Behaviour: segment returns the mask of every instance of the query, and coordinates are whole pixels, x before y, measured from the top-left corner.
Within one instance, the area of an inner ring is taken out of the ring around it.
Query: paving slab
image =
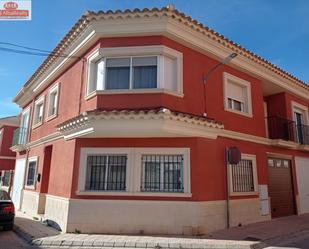
[[[16,216],[16,226],[15,230],[26,235],[24,237],[28,242],[41,247],[47,247],[64,248],[71,247],[75,249],[80,248],[86,249],[87,248],[102,248],[106,249],[110,248],[117,249],[124,248],[128,249],[133,248],[187,249],[222,249],[226,248],[231,249],[247,249],[251,248],[258,249],[265,248],[268,246],[273,246],[279,243],[282,243],[283,239],[288,239],[293,240],[294,237],[301,233],[309,233],[309,214],[307,215],[286,217],[266,222],[257,223],[245,226],[222,230],[211,233],[204,236],[196,237],[168,236],[113,235],[93,234],[65,234],[44,225],[40,222],[32,220],[28,217],[24,216]]]

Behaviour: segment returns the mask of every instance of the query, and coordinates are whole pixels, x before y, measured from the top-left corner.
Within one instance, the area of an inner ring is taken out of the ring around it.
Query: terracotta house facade
[[[20,123],[19,121],[19,117],[15,116],[0,118],[0,188],[10,192],[14,173],[16,153],[11,151],[10,149],[12,145],[13,135],[15,130],[19,127]]]
[[[17,152],[13,197],[16,207],[32,215],[41,215],[66,232],[78,231],[90,233],[202,234],[229,226],[236,226],[283,216],[300,214],[309,212],[308,194],[309,160],[309,130],[308,126],[309,88],[305,83],[172,8],[153,9],[99,12],[87,12],[74,26],[13,99],[23,109],[20,128],[14,135],[18,138],[12,149]],[[237,165],[226,164],[226,148],[237,147],[241,152],[241,160]],[[204,80],[204,74],[233,52],[238,56],[228,63],[217,68]]]

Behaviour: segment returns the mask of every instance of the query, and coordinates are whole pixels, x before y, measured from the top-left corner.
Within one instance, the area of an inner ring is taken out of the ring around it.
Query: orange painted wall
[[[31,191],[42,192],[47,192],[52,195],[57,195],[65,197],[69,197],[71,192],[74,158],[75,142],[74,140],[70,141],[58,140],[51,143],[49,143],[32,148],[29,153],[29,158],[36,156],[38,157],[38,166],[37,173],[40,174],[42,179],[41,182],[37,182],[34,189],[27,189]],[[52,145],[52,154],[50,168],[49,170],[44,169],[45,147],[49,146]],[[17,157],[19,158],[26,157],[26,153]]]
[[[225,155],[225,148],[231,146],[236,146],[240,149],[242,153],[256,155],[258,179],[258,184],[268,184],[267,153],[285,154],[285,155],[309,157],[308,153],[291,150],[276,148],[272,146],[267,146],[243,141],[224,138],[218,138],[218,140],[213,140],[201,138],[128,138],[124,139],[116,138],[98,138],[96,139],[77,139],[72,188],[71,193],[71,198],[118,199],[145,199],[168,200],[186,200],[195,201],[222,200],[226,198]],[[81,147],[189,147],[191,152],[190,157],[190,166],[191,186],[192,198],[151,197],[144,197],[128,196],[124,197],[114,196],[79,196],[75,194],[77,189],[78,181],[80,154]],[[293,165],[294,183],[295,192],[297,192],[294,163]],[[244,198],[251,198],[256,196],[247,196]]]
[[[16,153],[11,151],[10,148],[11,146],[12,148],[13,134],[14,132],[17,127],[9,126],[3,126],[1,130],[2,130],[2,135],[0,141],[0,156],[4,156],[15,157],[16,155]]]
[[[198,52],[162,36],[153,36],[151,37],[144,37],[106,38],[102,39],[85,54],[85,58],[98,47],[132,46],[145,45],[164,45],[177,50],[183,53],[183,79],[184,97],[182,98],[164,94],[125,94],[101,95],[85,101],[86,77],[86,72],[85,63],[81,60],[76,62],[64,73],[60,76],[49,86],[38,94],[36,99],[45,94],[45,118],[46,116],[48,99],[47,94],[50,87],[55,83],[60,82],[60,93],[59,112],[58,117],[47,122],[44,120],[43,125],[32,130],[30,136],[33,141],[50,134],[56,131],[55,126],[68,119],[75,117],[81,112],[98,108],[108,109],[121,108],[142,108],[159,107],[163,106],[175,110],[200,115],[204,114],[204,103],[203,90],[204,86],[202,80],[203,74],[218,62]],[[224,123],[226,128],[232,130],[239,131],[260,136],[265,136],[265,129],[263,109],[263,101],[261,81],[225,65],[217,69],[211,76],[208,81],[206,88],[206,109],[208,116]],[[223,94],[223,72],[228,72],[250,82],[252,90],[253,110],[254,117],[250,118],[230,112],[224,111]],[[83,77],[80,76],[83,71]]]
[[[39,156],[39,173],[43,173],[44,146],[53,145],[50,173],[48,186],[40,186],[47,183],[38,183],[35,192],[47,189],[49,194],[76,198],[101,198],[120,199],[125,197],[76,196],[79,165],[80,147],[191,147],[191,180],[192,198],[177,198],[177,200],[220,200],[225,198],[225,181],[224,148],[228,146],[238,146],[244,153],[257,155],[258,173],[259,183],[264,184],[268,183],[267,174],[267,156],[265,152],[269,152],[309,157],[307,153],[281,149],[263,145],[222,138],[216,141],[202,138],[163,138],[135,139],[110,139],[99,138],[95,139],[80,139],[69,141],[58,140],[47,144],[36,147],[30,150],[29,156]],[[45,95],[45,118],[46,116],[48,99],[47,94],[50,87],[55,83],[60,82],[60,99],[57,118],[46,122],[44,117],[43,125],[30,131],[30,139],[33,141],[55,132],[58,124],[76,116],[81,112],[98,108],[106,109],[123,108],[137,108],[164,107],[183,112],[202,115],[204,111],[203,84],[202,80],[203,74],[218,62],[200,53],[162,36],[147,37],[103,38],[85,54],[85,58],[94,50],[99,47],[133,46],[142,45],[157,45],[162,44],[177,50],[183,53],[183,78],[184,98],[163,94],[140,94],[102,95],[84,100],[86,77],[85,63],[80,60],[73,64],[66,72],[61,75],[49,86],[40,92],[37,96]],[[265,124],[264,119],[262,86],[259,80],[225,65],[217,69],[208,80],[206,87],[206,109],[208,116],[224,123],[226,129],[265,137]],[[228,72],[251,83],[252,95],[253,118],[247,117],[233,113],[224,110],[223,95],[223,72]],[[267,106],[272,113],[283,110],[282,115],[291,116],[290,103],[292,99],[308,105],[305,101],[288,94],[280,95],[266,98],[273,106]],[[150,199],[145,197],[135,197],[129,196],[125,199]],[[174,198],[156,198],[156,199],[169,200]],[[25,153],[18,156],[24,157]]]
[[[16,153],[11,151],[10,148],[12,145],[13,136],[14,130],[18,127],[7,126],[3,126],[1,129],[0,146],[0,156],[3,157],[16,157]],[[0,170],[14,170],[15,166],[15,160],[11,159],[6,159],[0,158]]]

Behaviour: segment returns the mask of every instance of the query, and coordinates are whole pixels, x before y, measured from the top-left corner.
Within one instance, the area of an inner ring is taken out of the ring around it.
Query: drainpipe
[[[226,147],[225,150],[225,165],[226,183],[226,216],[227,228],[230,228],[230,198],[229,194],[230,190],[229,171],[228,154],[228,147]]]
[[[82,95],[82,91],[84,80],[85,64],[86,60],[83,56],[82,61],[81,77],[80,80],[81,82],[80,89],[79,104],[78,108],[79,106],[78,111],[78,115],[79,115],[81,111]]]

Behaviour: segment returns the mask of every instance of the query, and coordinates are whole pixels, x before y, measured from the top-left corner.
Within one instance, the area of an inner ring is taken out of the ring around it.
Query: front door
[[[293,184],[291,170],[291,162],[290,160],[274,158],[269,158],[268,161],[269,185],[269,194],[271,202],[271,212],[272,218],[274,218],[292,215],[296,213],[294,197]]]
[[[24,181],[26,169],[26,159],[24,158],[22,159],[18,159],[16,160],[14,176],[12,194],[12,200],[15,206],[15,209],[18,210],[21,208],[21,204],[22,192],[24,184]]]

